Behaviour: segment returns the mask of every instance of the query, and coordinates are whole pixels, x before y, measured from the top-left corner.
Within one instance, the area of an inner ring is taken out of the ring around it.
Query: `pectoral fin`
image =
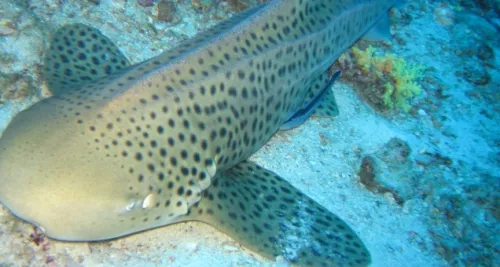
[[[201,201],[194,205],[183,220],[198,220],[209,224],[224,232],[244,246],[272,260],[281,255],[292,264],[302,266],[367,266],[370,262],[370,255],[360,239],[349,226],[338,217],[299,191],[279,176],[251,162],[246,161],[239,164],[228,171],[218,174],[213,184],[204,193]]]

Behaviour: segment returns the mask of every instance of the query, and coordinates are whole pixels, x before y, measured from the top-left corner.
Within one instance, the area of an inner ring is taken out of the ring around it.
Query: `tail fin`
[[[197,220],[205,222],[226,233],[244,246],[270,259],[281,255],[292,264],[303,266],[367,266],[370,262],[370,255],[360,239],[348,225],[335,215],[299,191],[279,176],[251,162],[243,162],[235,167],[219,175],[211,186],[204,194],[201,201],[193,206],[185,220]]]

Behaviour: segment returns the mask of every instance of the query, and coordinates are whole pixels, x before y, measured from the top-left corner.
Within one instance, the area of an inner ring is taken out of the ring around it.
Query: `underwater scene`
[[[401,1],[397,0],[9,0],[0,2],[0,244],[0,266],[279,266],[500,266],[500,0]]]

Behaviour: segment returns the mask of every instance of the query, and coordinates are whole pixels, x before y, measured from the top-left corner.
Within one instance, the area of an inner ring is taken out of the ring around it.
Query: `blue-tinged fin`
[[[364,40],[373,41],[378,41],[389,40],[391,39],[390,28],[389,16],[388,14],[384,14],[378,22],[366,33],[363,37]]]
[[[387,41],[391,39],[389,14],[385,13],[375,25],[366,32],[362,39],[370,41]],[[407,1],[405,0],[395,0],[394,7],[401,7],[407,3]]]
[[[62,27],[53,35],[50,43],[50,47],[45,55],[43,72],[49,88],[56,95],[68,90],[75,90],[91,82],[113,73],[128,66],[129,62],[112,41],[106,37],[98,30],[83,24],[70,24]]]
[[[330,79],[328,83],[309,101],[300,109],[289,115],[287,119],[284,124],[280,128],[280,130],[288,130],[297,127],[306,121],[317,109],[320,105],[324,105],[323,106],[322,112],[326,113],[330,116],[334,116],[338,114],[338,110],[333,93],[331,87],[337,78],[340,76],[341,72],[337,71]],[[328,94],[330,103],[323,104],[325,99]]]

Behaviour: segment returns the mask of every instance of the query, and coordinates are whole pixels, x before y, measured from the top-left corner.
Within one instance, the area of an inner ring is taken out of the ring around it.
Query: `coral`
[[[9,100],[16,99],[20,99],[25,98],[32,95],[36,95],[37,88],[36,88],[34,79],[30,76],[20,73],[7,74],[0,72],[0,105]]]
[[[375,55],[376,49],[370,46],[365,50],[361,50],[355,46],[352,51],[356,65],[362,70],[364,74],[370,77],[370,79],[382,85],[382,90],[375,91],[378,95],[374,97],[378,99],[383,103],[383,108],[390,109],[401,109],[407,112],[412,108],[408,100],[421,93],[421,87],[416,81],[422,74],[423,67],[409,64],[403,59],[398,57],[393,54],[386,54],[382,56]],[[373,100],[373,96],[367,98]]]

